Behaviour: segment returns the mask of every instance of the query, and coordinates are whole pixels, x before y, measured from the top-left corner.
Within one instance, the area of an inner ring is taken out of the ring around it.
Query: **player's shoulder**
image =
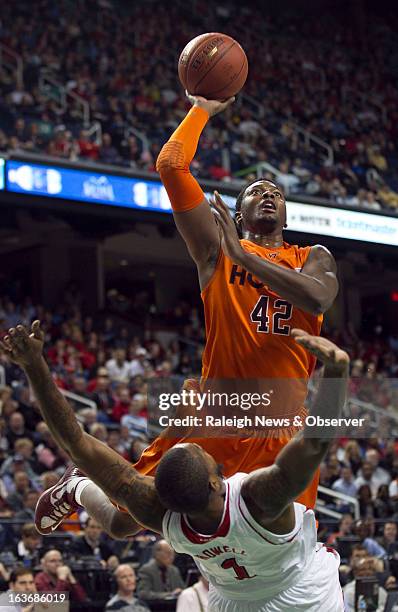
[[[317,244],[310,247],[309,246],[311,255],[315,256],[333,258],[333,256],[329,249],[325,246],[321,244]]]
[[[328,248],[321,244],[317,244],[310,247],[310,251],[308,257],[308,261],[315,261],[325,267],[335,272],[337,268],[335,260],[332,254]]]

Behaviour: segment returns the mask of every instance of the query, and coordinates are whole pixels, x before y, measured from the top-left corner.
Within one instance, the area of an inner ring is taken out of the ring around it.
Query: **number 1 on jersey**
[[[238,580],[243,580],[253,578],[257,575],[250,576],[244,566],[240,566],[237,562],[235,558],[232,557],[225,560],[220,566],[224,569],[233,569],[235,573],[235,578]]]
[[[284,300],[278,299],[274,301],[274,310],[272,318],[272,328],[270,331],[270,318],[268,314],[269,304],[269,296],[263,295],[260,296],[251,313],[250,316],[252,322],[257,324],[257,331],[261,333],[271,333],[279,335],[289,335],[290,331],[290,325],[282,324],[282,322],[291,320],[293,306],[288,302]]]

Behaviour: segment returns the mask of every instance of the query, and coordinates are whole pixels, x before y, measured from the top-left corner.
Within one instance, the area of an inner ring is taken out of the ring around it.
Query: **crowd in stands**
[[[10,571],[21,561],[27,571],[35,573],[34,589],[47,591],[60,581],[71,597],[81,601],[97,592],[109,593],[111,574],[118,585],[118,591],[109,603],[108,609],[120,609],[120,598],[131,602],[138,598],[137,611],[145,610],[147,605],[156,610],[156,601],[169,592],[168,600],[174,605],[192,570],[186,559],[176,560],[178,567],[167,580],[158,563],[172,564],[174,557],[166,544],[147,532],[123,542],[114,542],[101,533],[100,525],[83,514],[73,523],[49,538],[40,537],[34,529],[34,509],[40,492],[56,483],[69,459],[54,442],[19,369],[1,356],[0,361],[0,550],[0,580],[6,589]],[[0,333],[21,322],[27,325],[36,317],[42,319],[46,337],[46,357],[59,387],[94,402],[87,407],[80,401],[74,402],[78,417],[87,431],[105,442],[129,460],[136,461],[151,437],[148,431],[147,388],[154,378],[199,376],[204,328],[197,309],[182,301],[163,317],[163,328],[156,327],[149,316],[139,336],[131,332],[129,325],[116,316],[83,317],[78,305],[78,295],[68,293],[60,307],[50,311],[26,298],[16,303],[5,297],[0,303]],[[349,599],[353,597],[353,579],[367,573],[379,578],[381,599],[386,597],[386,590],[396,588],[398,576],[398,445],[392,429],[396,421],[397,391],[393,381],[397,370],[398,342],[377,326],[361,339],[350,329],[338,334],[326,329],[328,335],[349,351],[352,358],[352,376],[350,392],[355,401],[375,404],[384,410],[378,429],[364,438],[339,438],[332,445],[321,470],[321,485],[359,500],[358,514],[352,501],[320,495],[321,503],[343,515],[339,524],[320,515],[320,538],[339,550],[343,562],[341,578]],[[206,585],[200,582],[183,597],[195,601],[206,593]],[[82,568],[82,559],[93,566],[96,578],[88,580]],[[130,564],[138,571],[137,594],[135,573]],[[82,536],[75,532],[83,528]]]
[[[339,21],[339,14],[301,18],[296,15],[274,17],[254,7],[231,2],[226,6],[202,10],[198,2],[185,10],[179,3],[166,6],[159,2],[118,3],[81,0],[77,2],[42,0],[34,4],[25,2],[9,3],[4,6],[0,24],[0,41],[21,55],[24,63],[24,82],[18,86],[8,71],[0,71],[0,150],[40,152],[63,159],[97,162],[153,171],[160,148],[183,117],[188,107],[178,80],[176,66],[179,53],[189,40],[203,31],[220,30],[237,37],[249,56],[250,76],[244,91],[251,99],[243,96],[226,112],[211,120],[202,137],[191,171],[198,177],[223,181],[252,179],[255,164],[266,161],[275,168],[277,178],[287,192],[326,199],[338,203],[375,210],[398,208],[397,125],[398,92],[395,73],[396,55],[393,51],[395,15],[383,18],[362,14],[354,23]],[[94,139],[84,126],[76,99],[68,97],[69,103],[64,107],[58,102],[56,86],[40,87],[40,76],[44,74],[64,85],[70,94],[77,94],[90,105],[90,120],[101,124],[102,136]],[[297,124],[327,144],[307,140]]]

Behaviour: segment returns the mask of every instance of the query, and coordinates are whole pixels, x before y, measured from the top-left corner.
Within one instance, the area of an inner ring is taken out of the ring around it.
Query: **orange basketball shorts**
[[[215,461],[223,466],[223,475],[228,478],[239,472],[249,473],[257,469],[272,465],[282,448],[289,442],[289,438],[280,439],[276,438],[265,439],[261,438],[241,438],[237,437],[225,438],[210,438],[190,438],[184,441],[197,443],[206,451],[214,457]],[[182,440],[174,438],[157,438],[142,454],[140,460],[133,466],[143,475],[154,476],[157,466],[165,452]],[[299,502],[310,508],[314,508],[316,500],[319,480],[319,470],[311,484],[297,500]]]

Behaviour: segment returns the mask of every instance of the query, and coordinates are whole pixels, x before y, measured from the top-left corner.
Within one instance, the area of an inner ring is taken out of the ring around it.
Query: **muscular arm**
[[[230,104],[232,100],[226,102],[210,101],[198,97],[190,99],[194,106],[163,147],[157,161],[157,169],[170,199],[177,228],[187,245],[190,254],[198,266],[199,276],[202,288],[208,281],[214,269],[220,248],[220,235],[208,202],[204,194],[196,180],[190,172],[190,165],[195,154],[201,133],[208,121],[209,117],[223,110]]]
[[[324,247],[317,245],[312,248],[308,259],[300,273],[285,268],[277,264],[265,260],[257,256],[244,251],[239,263],[258,280],[266,284],[270,289],[295,306],[315,315],[323,314],[332,304],[338,292],[338,283],[336,275],[336,263],[330,252]]]
[[[284,512],[289,510],[289,506],[310,484],[334,437],[331,428],[306,427],[288,443],[279,454],[273,466],[255,471],[246,479],[242,488],[242,494],[254,518],[261,524],[268,526],[274,525]],[[313,350],[317,345],[325,347],[326,351],[334,349],[336,354],[336,363],[326,363],[323,377],[313,406],[310,412],[311,416],[332,419],[339,417],[346,399],[349,360],[347,354],[325,339],[306,336],[300,343],[320,358],[320,354]]]
[[[116,452],[98,440],[83,431],[77,421],[73,410],[56,386],[44,358],[41,356],[37,359],[31,359],[29,363],[23,366],[38,401],[43,417],[56,441],[70,456],[73,462],[113,500],[122,506],[126,507],[135,519],[141,524],[154,531],[161,532],[163,515],[165,511],[160,502],[154,486],[153,478],[140,475],[133,467]]]

